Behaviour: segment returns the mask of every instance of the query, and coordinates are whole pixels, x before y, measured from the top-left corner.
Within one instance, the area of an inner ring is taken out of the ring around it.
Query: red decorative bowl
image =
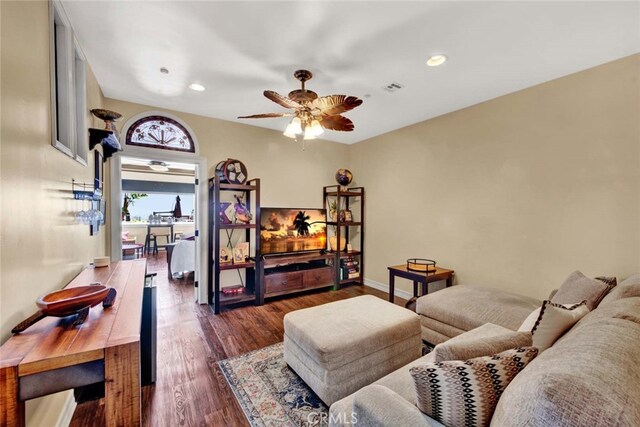
[[[82,308],[95,306],[104,300],[107,296],[111,287],[100,285],[90,285],[88,286],[80,286],[56,291],[43,295],[36,300],[36,304],[40,310],[44,315],[56,317],[65,317],[78,312]]]

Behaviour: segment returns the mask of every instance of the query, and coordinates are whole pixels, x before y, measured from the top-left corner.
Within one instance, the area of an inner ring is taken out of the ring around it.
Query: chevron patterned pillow
[[[492,416],[502,392],[520,371],[537,356],[538,350],[534,347],[524,347],[505,351],[495,355],[475,358],[465,361],[451,361],[436,363],[430,363],[413,367],[409,370],[413,378],[417,396],[417,406],[425,414],[449,427],[489,426]]]

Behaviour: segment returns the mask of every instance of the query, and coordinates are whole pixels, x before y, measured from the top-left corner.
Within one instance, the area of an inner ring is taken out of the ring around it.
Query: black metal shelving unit
[[[260,179],[252,179],[243,184],[232,184],[221,182],[218,175],[209,179],[209,220],[208,263],[209,268],[208,283],[208,303],[213,306],[214,313],[218,314],[223,306],[252,302],[256,305],[264,304],[264,290],[262,286],[260,262]],[[221,232],[235,232],[236,230],[244,233],[245,241],[250,243],[250,249],[254,248],[245,263],[223,264],[219,262],[221,243]],[[247,208],[253,215],[252,223],[247,224],[238,223],[230,224],[221,224],[221,195],[226,192],[237,193],[242,193]],[[226,295],[221,292],[220,271],[244,269],[246,273],[244,292],[232,295]]]
[[[336,230],[337,247],[335,252],[329,251],[329,253],[334,254],[335,272],[336,276],[334,289],[339,289],[340,285],[352,283],[364,284],[364,245],[365,234],[364,230],[365,218],[365,191],[364,187],[355,187],[345,189],[338,185],[323,187],[323,207],[329,216],[329,208],[328,204],[330,199],[335,200],[337,208],[335,221],[327,221],[327,225],[335,226]],[[341,279],[341,264],[340,259],[353,257],[358,259],[359,267],[359,273],[358,277]],[[357,207],[357,216],[353,217],[351,221],[344,221],[340,219],[339,210],[351,210],[352,207]],[[351,229],[356,227],[359,229],[359,238],[352,242],[350,235]],[[345,248],[340,251],[340,240],[343,236],[346,241]],[[349,251],[347,245],[358,242],[358,247]]]

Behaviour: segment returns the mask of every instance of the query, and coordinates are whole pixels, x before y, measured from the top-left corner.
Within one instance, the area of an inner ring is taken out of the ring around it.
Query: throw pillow
[[[531,312],[529,316],[525,319],[520,327],[519,326],[518,332],[527,332],[531,333],[536,323],[536,322],[540,315],[541,307],[539,307]]]
[[[532,346],[507,350],[495,355],[476,358],[465,361],[452,361],[419,365],[410,369],[416,391],[417,405],[420,410],[432,418],[450,427],[489,426],[494,410],[503,391],[520,371],[537,356],[538,350]]]
[[[558,291],[551,300],[555,304],[573,304],[579,301],[586,301],[587,309],[592,310],[597,307],[600,302],[612,287],[608,284],[600,280],[592,279],[585,276],[579,271],[572,272],[561,286]]]
[[[623,281],[606,295],[602,301],[600,305],[605,305],[610,303],[619,299],[632,297],[636,296],[640,296],[640,274],[636,274],[629,277]]]
[[[465,360],[485,356],[493,355],[510,349],[522,347],[527,347],[532,345],[532,335],[530,331],[519,332],[509,331],[500,335],[487,337],[471,338],[464,340],[457,339],[460,335],[438,345],[433,350],[435,363],[452,360]]]
[[[617,286],[617,278],[615,277],[603,276],[594,277],[596,278],[594,279],[599,280],[605,283],[610,286],[611,289]]]
[[[531,330],[532,334],[532,343],[541,353],[550,347],[576,323],[583,317],[590,312],[584,301],[578,304],[569,304],[565,305],[553,303],[547,299],[542,306]],[[535,310],[525,321],[520,329],[528,328],[528,323],[535,312]]]

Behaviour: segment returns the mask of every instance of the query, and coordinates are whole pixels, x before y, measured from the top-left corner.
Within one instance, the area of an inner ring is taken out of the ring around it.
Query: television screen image
[[[264,208],[262,207],[260,228],[261,244],[261,252],[266,255],[271,254],[291,253],[326,249],[326,215],[325,210],[321,209]]]

